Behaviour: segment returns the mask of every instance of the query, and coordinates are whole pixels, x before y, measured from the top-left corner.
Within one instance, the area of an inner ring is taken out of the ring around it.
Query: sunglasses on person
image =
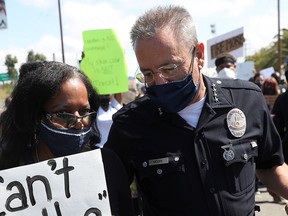
[[[69,129],[75,127],[75,126],[79,121],[80,120],[84,127],[89,127],[93,123],[96,118],[96,112],[92,111],[94,112],[91,112],[81,116],[77,116],[72,114],[62,112],[54,113],[50,113],[46,114],[46,118],[56,127],[60,128],[64,128]]]

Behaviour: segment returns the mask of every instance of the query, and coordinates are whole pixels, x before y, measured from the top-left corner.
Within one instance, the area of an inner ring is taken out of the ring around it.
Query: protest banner
[[[101,152],[99,149],[87,152],[53,159],[33,164],[0,171],[0,192],[1,196],[0,203],[0,215],[11,216],[28,216],[32,215],[53,216],[101,216],[111,216],[111,212]]]
[[[5,4],[5,0],[0,0],[0,29],[6,29],[7,27],[7,16]]]
[[[83,32],[84,50],[84,57],[80,65],[81,70],[88,76],[97,92],[100,94],[110,94],[124,92],[128,91],[128,77],[127,66],[124,54],[124,50],[122,48],[115,32],[113,29],[102,29],[98,30],[89,30]]]
[[[211,68],[215,66],[215,60],[218,55],[222,53],[227,52],[233,55],[236,59],[239,57],[243,57],[244,49],[244,47],[243,49],[245,39],[244,38],[244,29],[245,28],[241,27],[225,34],[223,34],[208,40],[207,43],[208,64],[208,67]]]

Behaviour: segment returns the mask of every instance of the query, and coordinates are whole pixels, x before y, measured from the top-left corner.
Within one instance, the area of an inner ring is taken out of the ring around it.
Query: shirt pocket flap
[[[256,141],[244,141],[240,142],[237,142],[222,146],[221,147],[223,150],[223,156],[224,162],[226,167],[232,165],[230,164],[239,163],[246,163],[252,158],[258,156],[258,146]]]

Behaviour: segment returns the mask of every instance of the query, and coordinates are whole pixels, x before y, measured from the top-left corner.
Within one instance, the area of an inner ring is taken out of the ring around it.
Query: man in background
[[[219,55],[218,55],[215,61],[216,69],[218,78],[223,78],[236,79],[236,60],[234,56],[228,53],[223,53]]]

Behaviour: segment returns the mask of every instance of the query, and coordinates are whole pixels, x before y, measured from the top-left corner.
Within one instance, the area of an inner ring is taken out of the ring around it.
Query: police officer
[[[112,149],[119,155],[125,166],[130,179],[135,175],[138,183],[138,188],[142,197],[143,211],[143,216],[181,216],[191,215],[204,216],[241,216],[254,215],[255,201],[255,168],[261,181],[283,197],[288,198],[288,170],[284,161],[279,137],[274,127],[262,93],[256,85],[248,81],[209,78],[201,74],[201,70],[204,64],[204,47],[203,43],[198,42],[194,24],[190,15],[185,8],[177,6],[161,6],[149,10],[137,20],[131,31],[131,40],[139,65],[139,70],[136,75],[139,81],[145,82],[147,94],[124,107],[114,115],[114,121],[105,147]]]

